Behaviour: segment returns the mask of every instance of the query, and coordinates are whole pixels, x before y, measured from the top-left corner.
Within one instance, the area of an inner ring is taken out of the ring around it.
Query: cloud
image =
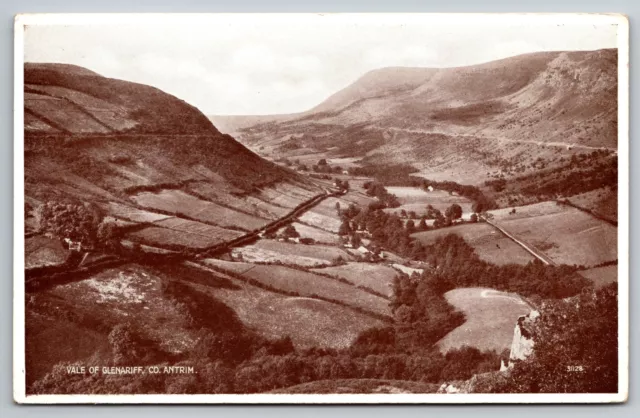
[[[256,20],[238,16],[217,19],[214,24],[207,22],[165,25],[98,25],[30,26],[25,36],[25,60],[36,62],[60,62],[81,65],[106,76],[152,85],[189,102],[208,114],[254,114],[289,113],[307,110],[371,70],[389,66],[441,67],[467,65],[539,50],[570,50],[615,47],[615,29],[602,26],[596,30],[590,25],[573,26],[541,25],[472,25],[431,18],[428,23],[414,16],[406,21],[390,15],[385,21],[371,14],[357,22],[344,15],[305,16],[265,15]]]

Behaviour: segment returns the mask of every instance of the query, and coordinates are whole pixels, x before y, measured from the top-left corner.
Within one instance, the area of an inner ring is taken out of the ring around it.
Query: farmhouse
[[[71,239],[65,237],[64,242],[68,245],[68,249],[71,251],[82,251],[82,246],[81,242],[72,241]]]

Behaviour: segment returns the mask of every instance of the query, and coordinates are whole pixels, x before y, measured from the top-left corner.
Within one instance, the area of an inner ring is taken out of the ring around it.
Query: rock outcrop
[[[516,323],[508,362],[507,365],[502,359],[499,372],[493,372],[478,374],[465,381],[444,382],[439,388],[437,393],[444,394],[467,393],[473,393],[484,392],[483,388],[491,387],[496,382],[509,376],[511,370],[514,366],[515,362],[525,360],[533,353],[535,342],[533,338],[533,328],[537,320],[540,316],[540,311],[533,310],[528,314],[519,317]]]

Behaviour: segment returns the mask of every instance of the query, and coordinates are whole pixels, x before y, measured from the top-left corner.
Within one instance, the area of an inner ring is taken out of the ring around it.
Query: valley
[[[432,393],[441,382],[497,372],[502,361],[508,362],[516,322],[531,312],[598,291],[606,293],[617,280],[617,160],[614,55],[612,49],[588,52],[533,53],[481,65],[448,69],[388,68],[373,71],[308,112],[292,115],[208,118],[186,102],[150,86],[107,78],[80,67],[58,64],[25,65],[25,254],[26,377],[29,393]],[[110,365],[156,365],[196,367],[197,374],[186,376],[65,376],[63,368],[91,363]],[[210,119],[228,127],[233,136],[219,131]],[[579,92],[600,105],[572,99]]]

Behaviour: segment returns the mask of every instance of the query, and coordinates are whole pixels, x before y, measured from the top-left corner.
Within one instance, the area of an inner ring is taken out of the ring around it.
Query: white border
[[[38,404],[77,404],[94,403],[117,404],[380,404],[543,403],[611,403],[624,402],[628,399],[629,377],[629,68],[629,26],[627,17],[619,14],[555,13],[522,14],[512,13],[490,14],[425,14],[421,13],[331,14],[246,14],[39,14],[17,15],[15,21],[14,67],[14,319],[13,323],[14,343],[14,400],[19,403]],[[215,25],[233,20],[260,20],[269,19],[286,24],[293,18],[297,21],[328,18],[349,22],[357,21],[395,23],[418,21],[428,24],[430,19],[439,22],[450,20],[456,25],[484,23],[517,25],[546,24],[571,24],[618,25],[618,206],[618,238],[619,332],[619,393],[615,394],[266,394],[232,395],[25,395],[25,341],[24,230],[24,91],[23,87],[24,69],[24,31],[26,25],[94,25],[137,24],[153,25],[206,23]]]

